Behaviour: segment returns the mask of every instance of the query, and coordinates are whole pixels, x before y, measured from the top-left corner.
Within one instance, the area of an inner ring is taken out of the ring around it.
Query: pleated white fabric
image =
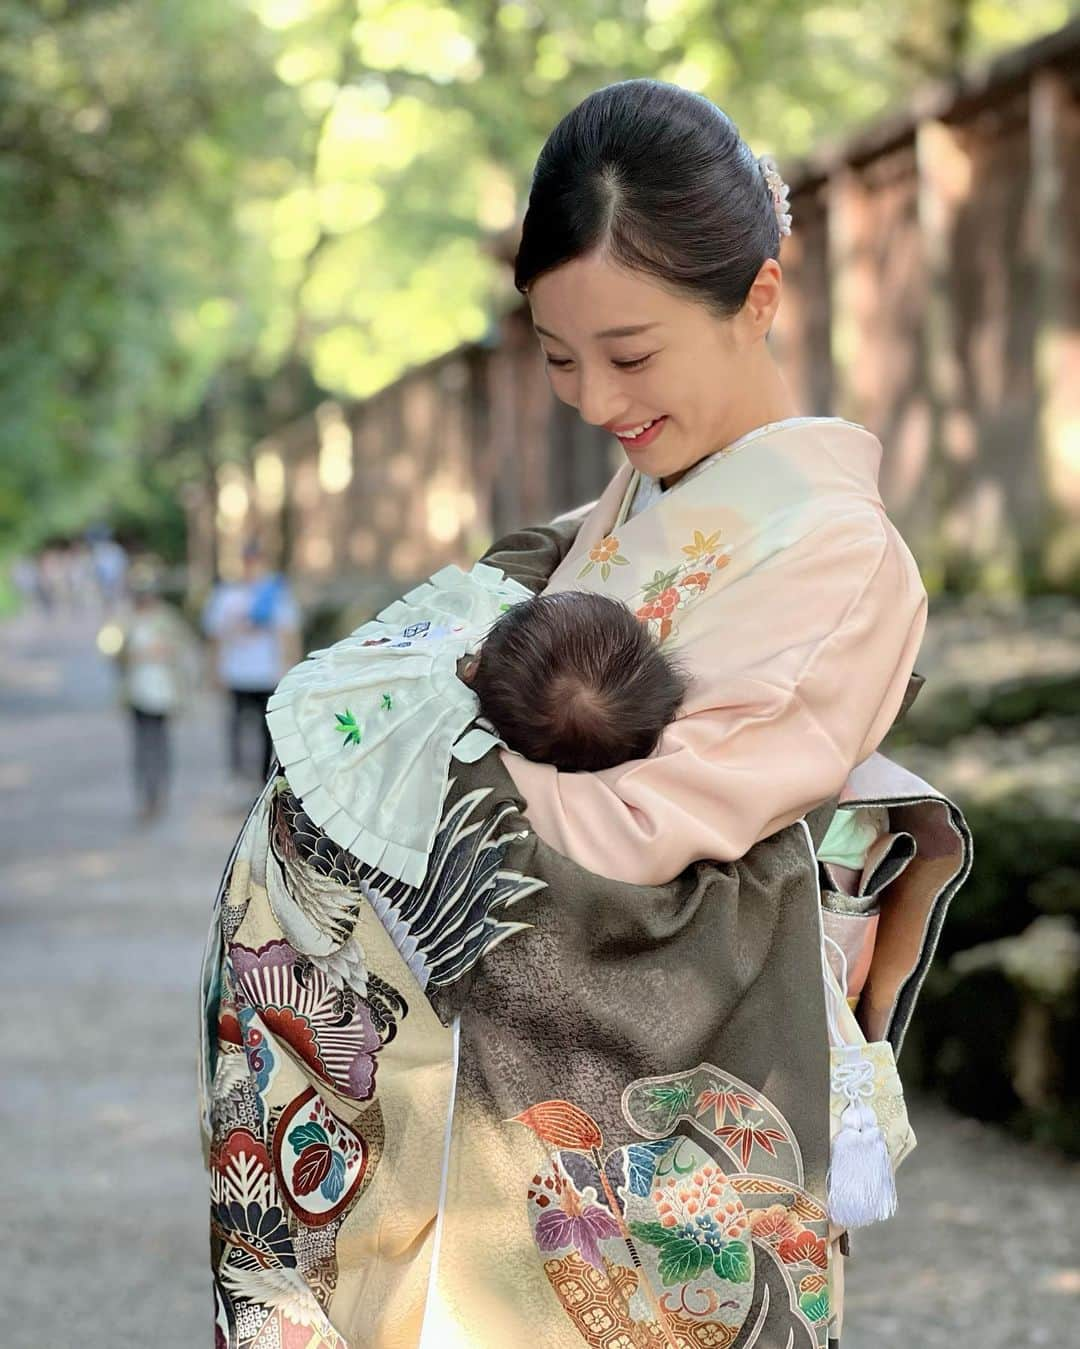
[[[312,821],[360,860],[415,887],[423,882],[447,787],[451,756],[473,762],[501,741],[490,731],[474,724],[481,710],[475,693],[456,676],[459,659],[478,650],[491,626],[508,607],[532,597],[529,591],[497,569],[478,563],[468,573],[455,566],[445,567],[331,648],[314,652],[287,673],[268,702],[267,722],[284,775]]]

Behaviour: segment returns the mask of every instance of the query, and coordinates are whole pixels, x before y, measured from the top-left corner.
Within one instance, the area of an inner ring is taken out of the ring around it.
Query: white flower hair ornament
[[[765,155],[758,158],[758,162],[773,203],[781,237],[790,235],[792,218],[789,208],[789,188],[782,178],[773,157]]]

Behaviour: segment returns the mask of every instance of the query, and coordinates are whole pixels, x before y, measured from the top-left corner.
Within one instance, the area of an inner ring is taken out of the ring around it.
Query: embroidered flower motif
[[[619,553],[619,539],[613,535],[608,535],[589,550],[588,559],[578,574],[578,579],[582,579],[592,571],[594,567],[599,566],[602,579],[606,582],[610,577],[612,566],[628,566],[630,561]]]
[[[743,1235],[748,1225],[746,1210],[737,1199],[723,1200],[722,1193],[728,1178],[718,1166],[705,1165],[689,1177],[673,1176],[655,1187],[652,1196],[663,1228],[687,1228],[686,1235],[694,1234],[688,1229],[715,1230],[716,1238],[734,1239]]]
[[[659,1249],[659,1271],[662,1282],[667,1286],[697,1277],[710,1268],[717,1277],[736,1283],[750,1282],[752,1265],[748,1244],[741,1239],[749,1229],[746,1210],[736,1196],[731,1198],[727,1177],[719,1167],[707,1162],[691,1175],[673,1176],[654,1188],[652,1198],[659,1222],[630,1222],[632,1236]]]
[[[244,1204],[236,1200],[222,1200],[212,1205],[212,1221],[225,1239],[243,1248],[272,1265],[293,1267],[297,1264],[292,1241],[283,1210],[278,1203],[265,1207],[254,1201]]]
[[[640,591],[643,602],[634,612],[638,620],[647,625],[659,643],[663,644],[676,634],[676,616],[679,611],[686,610],[704,594],[716,573],[729,563],[730,555],[717,552],[721,531],[717,530],[707,535],[700,530],[694,530],[692,542],[681,547],[687,561],[667,570],[657,570],[651,580]]]
[[[361,743],[362,733],[361,726],[347,707],[344,714],[336,713],[337,728],[339,732],[344,734],[343,748],[351,744],[357,746]]]

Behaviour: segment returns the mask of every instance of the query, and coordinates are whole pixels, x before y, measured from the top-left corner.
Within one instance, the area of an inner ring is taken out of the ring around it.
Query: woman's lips
[[[667,419],[666,413],[654,420],[653,424],[638,436],[633,437],[615,433],[621,444],[629,448],[640,448],[649,444],[660,434]]]

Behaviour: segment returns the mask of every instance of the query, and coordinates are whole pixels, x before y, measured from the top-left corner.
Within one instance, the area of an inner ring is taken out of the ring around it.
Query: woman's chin
[[[663,480],[677,480],[691,466],[682,464],[677,456],[672,455],[669,447],[664,453],[648,447],[636,452],[631,449],[624,450],[630,465],[644,475]],[[664,485],[671,485],[666,481]]]

